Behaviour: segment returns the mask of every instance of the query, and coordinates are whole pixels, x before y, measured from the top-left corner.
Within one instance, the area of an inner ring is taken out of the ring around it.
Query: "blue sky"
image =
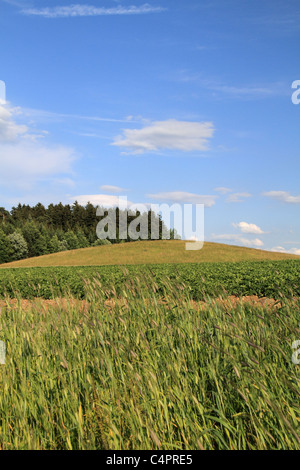
[[[300,0],[147,0],[87,0],[0,0],[0,78],[6,85],[6,102],[0,85],[0,205],[9,208],[19,203],[72,203],[76,199],[84,205],[88,200],[96,204],[113,202],[120,194],[135,203],[205,203],[205,240],[300,254],[300,227],[299,146],[300,106],[291,102],[300,87],[300,81],[292,90],[292,83],[300,79],[299,57],[300,39]]]

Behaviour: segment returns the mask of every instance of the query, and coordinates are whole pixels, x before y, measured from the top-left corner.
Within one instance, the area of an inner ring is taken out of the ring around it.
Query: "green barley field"
[[[6,361],[0,367],[0,449],[135,449],[189,450],[280,449],[300,449],[300,386],[299,365],[292,362],[292,343],[300,338],[300,299],[283,296],[271,306],[242,303],[218,302],[208,297],[202,302],[195,302],[182,284],[166,279],[164,295],[157,297],[155,281],[149,277],[146,290],[136,282],[109,302],[98,279],[87,281],[85,299],[80,301],[70,297],[63,302],[38,299],[24,305],[19,297],[13,304],[7,296],[2,302],[0,320],[0,339],[6,344]]]

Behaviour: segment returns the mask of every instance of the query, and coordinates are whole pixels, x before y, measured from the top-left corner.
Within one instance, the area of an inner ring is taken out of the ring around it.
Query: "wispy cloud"
[[[103,185],[99,188],[103,191],[113,193],[119,193],[124,192],[127,190],[125,189],[117,186],[111,185]]]
[[[251,197],[251,194],[246,192],[242,192],[240,193],[234,193],[228,196],[226,200],[226,202],[233,203],[239,202],[243,202],[244,198],[248,198]]]
[[[183,69],[171,74],[173,75],[168,75],[168,79],[188,84],[193,84],[199,87],[212,92],[215,97],[219,98],[223,98],[227,97],[246,100],[266,98],[275,96],[288,95],[289,93],[289,87],[286,83],[280,82],[256,83],[231,84],[225,83],[213,77],[206,77],[201,73],[195,73],[187,69]]]
[[[270,29],[277,34],[281,34],[282,33],[287,34],[291,34],[298,30],[299,30],[300,18],[300,10],[296,11],[287,12],[285,8],[285,11],[281,11],[279,12],[274,10],[273,14],[269,14],[268,16],[255,17],[252,21],[263,28],[265,33],[266,29]]]
[[[216,191],[223,195],[227,194],[228,193],[233,191],[229,188],[225,187],[218,187],[214,189]]]
[[[283,191],[268,191],[270,192],[265,192],[264,191],[263,196],[269,197],[273,199],[278,200],[282,202],[294,204],[300,204],[300,195],[296,196],[292,196],[289,192]]]
[[[273,86],[263,87],[265,86],[246,86],[242,87],[238,86],[218,85],[211,85],[207,87],[214,91],[221,92],[221,93],[237,97],[266,97],[271,96],[278,93],[278,85],[273,84]]]
[[[160,7],[156,7],[146,4],[139,6],[129,6],[127,7],[119,6],[111,8],[100,7],[89,5],[76,4],[68,6],[63,6],[40,8],[27,8],[22,10],[23,15],[40,16],[53,19],[54,18],[81,17],[96,16],[126,15],[136,15],[154,13],[165,11],[167,8]]]
[[[90,116],[77,114],[61,113],[54,112],[43,110],[28,108],[22,108],[21,111],[25,116],[35,119],[42,119],[47,120],[60,121],[66,119],[71,119],[87,121],[103,122],[122,123],[135,123],[140,121],[140,119],[135,120],[130,116],[123,118],[113,118],[101,116]]]
[[[5,3],[15,6],[22,8],[24,8],[24,2],[21,3],[21,1],[15,0],[1,0]]]
[[[177,203],[203,204],[207,207],[212,207],[215,203],[215,201],[218,196],[210,195],[202,195],[181,191],[174,191],[172,192],[163,192],[152,194],[147,194],[147,198],[163,201],[167,201]]]
[[[127,148],[132,154],[141,154],[147,152],[151,152],[163,149],[179,150],[184,152],[195,151],[203,151],[208,150],[208,140],[214,135],[214,128],[212,122],[194,122],[180,121],[173,119],[154,122],[153,123],[141,129],[123,129],[123,136],[117,136],[112,144],[113,145]]]
[[[263,241],[257,238],[253,239],[250,239],[244,238],[244,236],[240,234],[219,234],[221,235],[212,234],[211,238],[214,240],[223,240],[235,242],[239,243],[245,246],[257,247],[261,247],[264,245]]]

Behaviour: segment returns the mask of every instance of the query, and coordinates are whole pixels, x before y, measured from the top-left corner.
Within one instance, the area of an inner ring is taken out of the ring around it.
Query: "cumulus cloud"
[[[235,223],[231,224],[236,228],[239,228],[243,233],[254,234],[264,234],[265,232],[259,227],[257,225],[245,222],[241,222],[239,223]]]
[[[296,196],[293,196],[289,194],[291,193],[284,191],[270,191],[268,192],[264,192],[263,195],[264,196],[281,201],[286,203],[290,203],[299,204],[300,202],[300,195]]]
[[[253,239],[248,239],[243,237],[243,235],[239,234],[219,234],[221,235],[212,234],[211,238],[215,240],[225,240],[230,241],[237,242],[245,246],[256,247],[261,247],[264,245],[263,241],[257,238]]]
[[[252,197],[251,196],[251,194],[246,192],[243,192],[239,193],[234,193],[227,197],[226,202],[234,203],[237,202],[243,202],[244,198]]]
[[[22,13],[26,15],[36,16],[40,16],[51,19],[56,18],[78,17],[97,16],[126,15],[134,15],[154,13],[165,11],[167,9],[160,6],[156,7],[146,4],[139,6],[130,6],[126,7],[120,6],[110,8],[91,6],[93,5],[75,4],[68,6],[61,6],[41,8],[40,9],[32,8],[23,9]]]
[[[147,152],[151,152],[163,149],[177,150],[185,152],[194,151],[203,151],[208,150],[208,140],[213,137],[214,129],[212,122],[194,122],[180,121],[173,119],[163,121],[157,121],[150,124],[141,129],[124,129],[122,135],[116,137],[112,145],[127,148],[132,154],[141,154]]]
[[[147,197],[153,199],[165,201],[169,201],[173,203],[184,203],[199,204],[203,204],[207,207],[211,207],[215,204],[215,200],[218,196],[206,195],[201,195],[187,192],[179,191],[174,191],[172,192],[163,192],[152,194],[147,194]]]

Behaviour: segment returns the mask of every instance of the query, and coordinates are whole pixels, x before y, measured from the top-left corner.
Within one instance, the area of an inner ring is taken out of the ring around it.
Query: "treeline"
[[[0,263],[8,262],[62,251],[113,243],[129,242],[138,239],[151,239],[151,222],[158,226],[158,238],[162,239],[167,230],[165,225],[160,216],[149,210],[148,212],[141,215],[138,211],[134,213],[126,213],[126,233],[124,237],[124,227],[120,227],[120,219],[124,225],[124,219],[125,210],[115,208],[115,216],[116,228],[113,232],[108,226],[108,233],[106,239],[99,238],[96,233],[99,222],[110,215],[111,220],[111,210],[102,208],[102,216],[97,216],[97,208],[90,203],[82,207],[77,201],[73,205],[51,204],[46,208],[41,202],[32,207],[20,204],[9,211],[0,206]],[[149,223],[147,229],[147,234],[141,227],[141,236],[137,238],[128,229],[132,221],[138,220],[138,216],[142,216],[143,220],[147,219]],[[174,230],[170,231],[170,239],[176,236]]]

